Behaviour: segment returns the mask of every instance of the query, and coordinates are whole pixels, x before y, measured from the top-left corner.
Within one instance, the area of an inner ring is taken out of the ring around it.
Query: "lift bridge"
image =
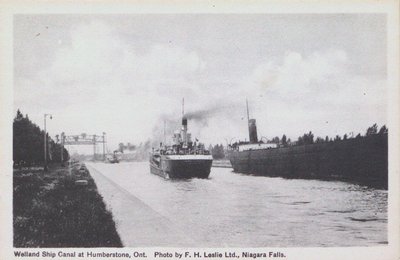
[[[61,160],[63,163],[63,152],[62,152],[65,145],[92,145],[93,147],[93,160],[96,160],[96,145],[100,143],[101,144],[103,144],[103,160],[105,160],[105,151],[106,141],[105,137],[106,133],[104,132],[100,135],[88,135],[85,133],[83,133],[79,135],[66,135],[63,131],[60,136],[56,134],[56,139],[57,143],[60,142],[61,146]]]

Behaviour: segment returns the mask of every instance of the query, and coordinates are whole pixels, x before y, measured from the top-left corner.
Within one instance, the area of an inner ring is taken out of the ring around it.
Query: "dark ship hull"
[[[153,155],[150,159],[150,169],[151,173],[161,176],[165,178],[175,179],[194,178],[208,178],[211,170],[212,160],[211,155]]]
[[[332,142],[320,143],[267,149],[243,150],[244,151],[233,150],[229,152],[230,161],[235,172],[266,176],[276,176],[288,178],[321,179],[330,179],[360,183],[368,186],[380,188],[387,188],[388,184],[388,138],[387,134],[383,134]]]

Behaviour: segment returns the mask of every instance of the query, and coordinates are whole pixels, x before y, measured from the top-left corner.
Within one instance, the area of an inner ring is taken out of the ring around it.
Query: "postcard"
[[[389,0],[340,2],[326,1],[157,1],[107,1],[1,2],[1,144],[1,259],[398,259],[399,255],[399,33],[399,2]]]

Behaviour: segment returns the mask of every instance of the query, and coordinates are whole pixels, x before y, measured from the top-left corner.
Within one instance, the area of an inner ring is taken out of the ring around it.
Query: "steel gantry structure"
[[[103,160],[105,160],[105,153],[106,137],[105,139],[106,134],[107,133],[103,132],[102,135],[88,135],[85,133],[83,133],[79,135],[66,135],[63,131],[59,139],[59,135],[56,135],[57,142],[61,142],[61,160],[63,163],[63,150],[65,145],[93,145],[93,159],[96,159],[96,146],[99,142],[103,144]]]

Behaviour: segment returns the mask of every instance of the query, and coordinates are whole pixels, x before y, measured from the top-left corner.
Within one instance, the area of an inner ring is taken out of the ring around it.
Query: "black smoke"
[[[235,120],[234,117],[240,115],[240,117],[245,116],[246,112],[245,103],[235,103],[231,101],[223,101],[209,106],[205,108],[186,112],[183,116],[180,114],[164,114],[160,115],[154,124],[152,132],[152,139],[151,143],[154,147],[158,147],[160,143],[164,141],[164,128],[167,142],[170,143],[174,131],[180,130],[182,126],[182,118],[186,118],[188,121],[188,129],[191,134],[192,132],[192,138],[199,138],[201,142],[200,132],[208,126],[211,119],[217,118],[220,120],[226,121]]]
[[[244,105],[240,106],[240,104],[230,103],[232,104],[226,105],[228,104],[223,105],[217,104],[213,106],[209,107],[205,109],[202,109],[190,112],[184,114],[184,117],[188,119],[199,123],[203,126],[207,126],[208,125],[208,121],[212,118],[217,117],[221,118],[225,120],[229,120],[232,116],[232,113],[238,113],[240,108],[241,110],[243,106]]]

